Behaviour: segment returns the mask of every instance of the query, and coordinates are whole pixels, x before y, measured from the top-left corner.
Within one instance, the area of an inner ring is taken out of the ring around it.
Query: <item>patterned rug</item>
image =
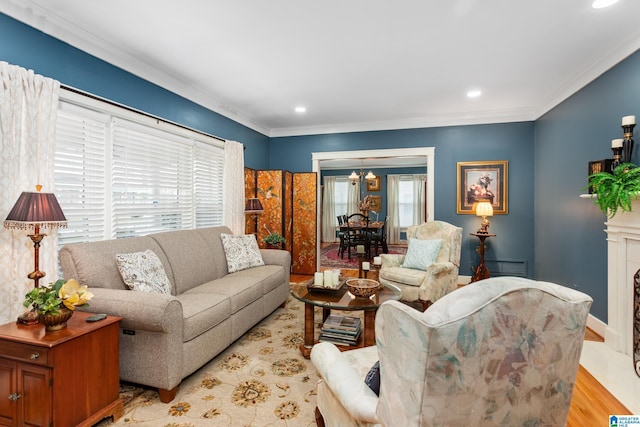
[[[156,391],[122,383],[120,397],[124,399],[124,416],[114,423],[109,419],[104,420],[96,426],[151,426],[155,427],[242,426],[260,427],[265,426],[302,427],[315,426],[316,385],[319,378],[312,363],[302,357],[298,347],[303,341],[304,319],[304,305],[290,296],[285,308],[280,308],[234,343],[229,348],[182,382],[176,397],[172,402],[165,404],[160,401]],[[321,315],[315,317],[320,321]]]
[[[358,257],[352,252],[351,260],[348,259],[346,252],[343,259],[338,255],[339,243],[328,245],[321,250],[321,263],[320,261],[321,268],[339,268],[358,269]],[[405,254],[407,246],[389,245],[388,248],[390,254]]]

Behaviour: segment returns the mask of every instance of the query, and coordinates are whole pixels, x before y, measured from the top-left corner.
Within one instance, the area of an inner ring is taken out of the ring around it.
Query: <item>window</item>
[[[336,225],[338,225],[337,219],[337,215],[347,214],[348,210],[348,192],[350,183],[348,179],[344,177],[336,177],[334,189],[334,211],[336,215]]]
[[[405,229],[411,225],[416,223],[414,220],[414,195],[413,178],[409,176],[401,176],[399,182],[398,200],[399,210],[399,226],[401,229]]]
[[[167,230],[196,228],[223,224],[223,179],[224,145],[217,139],[104,102],[64,91],[59,107],[56,140],[54,178],[56,194],[68,221],[68,227],[59,231],[59,247],[67,243],[137,236]]]

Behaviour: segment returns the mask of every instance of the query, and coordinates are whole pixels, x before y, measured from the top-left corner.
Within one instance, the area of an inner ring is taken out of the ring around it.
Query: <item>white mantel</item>
[[[633,358],[633,276],[640,267],[640,201],[633,200],[631,212],[619,212],[605,223],[608,243],[608,320],[605,332],[605,343],[615,350]]]

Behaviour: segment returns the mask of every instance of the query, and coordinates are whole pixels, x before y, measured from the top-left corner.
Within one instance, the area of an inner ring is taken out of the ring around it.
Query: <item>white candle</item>
[[[333,270],[333,287],[336,288],[337,288],[338,285],[340,280],[340,270]]]
[[[368,262],[363,262],[362,265],[362,269],[366,271],[370,270],[370,263]]]
[[[314,276],[314,286],[320,287],[323,286],[323,282],[324,276],[322,272],[316,272]]]
[[[623,147],[623,139],[613,139],[611,142],[611,147],[614,148],[619,148]]]
[[[324,287],[331,288],[333,285],[333,271],[331,270],[325,270],[324,273]]]
[[[634,115],[629,115],[631,116],[626,116],[622,117],[622,126],[628,125],[632,125],[636,124],[635,117]]]
[[[380,256],[376,256],[375,258],[374,256],[374,265],[381,265],[381,258]]]
[[[357,253],[359,254],[363,254],[365,252],[364,245],[357,245],[356,250]]]

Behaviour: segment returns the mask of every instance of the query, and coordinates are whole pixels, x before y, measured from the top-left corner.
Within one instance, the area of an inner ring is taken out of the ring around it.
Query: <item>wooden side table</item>
[[[478,249],[479,256],[480,258],[480,262],[476,269],[474,274],[470,281],[473,282],[489,278],[491,273],[485,264],[485,240],[490,237],[495,236],[495,234],[483,233],[470,233],[470,234],[479,238],[480,242]]]
[[[92,314],[76,311],[68,322],[67,328],[57,331],[45,332],[44,326],[39,324],[29,326],[10,323],[0,326],[0,425],[59,426],[92,426],[103,418],[112,416],[115,421],[123,415],[123,403],[119,396],[119,325],[120,317],[110,316],[103,320],[91,323],[84,320]]]

